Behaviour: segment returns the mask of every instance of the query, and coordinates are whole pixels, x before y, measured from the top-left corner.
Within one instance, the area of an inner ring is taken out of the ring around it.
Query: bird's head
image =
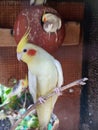
[[[20,87],[22,93],[24,91],[28,88],[28,83],[27,74],[25,78],[26,79],[23,79],[19,80],[19,86],[17,87]]]
[[[18,60],[22,60],[23,62],[28,63],[32,57],[34,57],[36,53],[36,48],[34,48],[32,44],[28,43],[28,37],[30,30],[27,30],[23,37],[22,38],[17,46],[17,51],[16,49],[17,54],[17,58]]]
[[[44,12],[42,16],[42,21],[43,23],[48,22],[52,22],[54,19],[56,15],[52,13]]]
[[[42,21],[43,23],[47,22],[47,13],[44,12],[42,16]]]
[[[22,86],[25,88],[29,87],[28,86],[28,79],[26,74],[25,80],[24,78],[22,81]]]

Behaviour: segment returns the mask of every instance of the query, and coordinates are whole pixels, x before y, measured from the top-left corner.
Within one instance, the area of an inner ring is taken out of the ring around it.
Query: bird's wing
[[[33,98],[34,103],[35,103],[37,99],[36,94],[37,96],[37,83],[36,76],[32,74],[30,70],[28,72],[28,81],[29,87],[29,91]]]
[[[61,65],[59,61],[55,59],[54,62],[55,65],[57,69],[58,73],[58,80],[57,87],[61,87],[63,84],[63,73]]]
[[[58,29],[60,29],[62,25],[61,18],[58,18]]]

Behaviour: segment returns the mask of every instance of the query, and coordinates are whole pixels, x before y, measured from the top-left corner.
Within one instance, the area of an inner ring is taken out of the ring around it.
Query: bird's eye
[[[27,49],[24,49],[23,52],[27,52]]]

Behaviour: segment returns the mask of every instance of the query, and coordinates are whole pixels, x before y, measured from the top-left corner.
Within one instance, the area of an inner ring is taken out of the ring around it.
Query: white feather
[[[60,62],[59,61],[55,59],[54,62],[55,65],[57,69],[58,73],[58,80],[57,87],[61,87],[63,84],[64,79],[63,74],[62,68]]]
[[[28,75],[29,89],[31,95],[32,95],[34,103],[37,101],[37,96],[36,98],[37,92],[37,83],[36,76],[32,74],[30,70],[28,70]]]
[[[30,0],[30,5],[34,5],[32,4],[37,5],[42,5],[46,3],[48,1],[46,0]]]

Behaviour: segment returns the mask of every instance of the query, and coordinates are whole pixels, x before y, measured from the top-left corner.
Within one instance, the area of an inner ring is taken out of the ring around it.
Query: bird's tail
[[[58,96],[56,95],[50,98],[44,103],[38,106],[37,109],[38,118],[39,120],[40,130],[47,130],[47,127],[50,120],[51,116],[53,112],[54,106],[56,102]]]

